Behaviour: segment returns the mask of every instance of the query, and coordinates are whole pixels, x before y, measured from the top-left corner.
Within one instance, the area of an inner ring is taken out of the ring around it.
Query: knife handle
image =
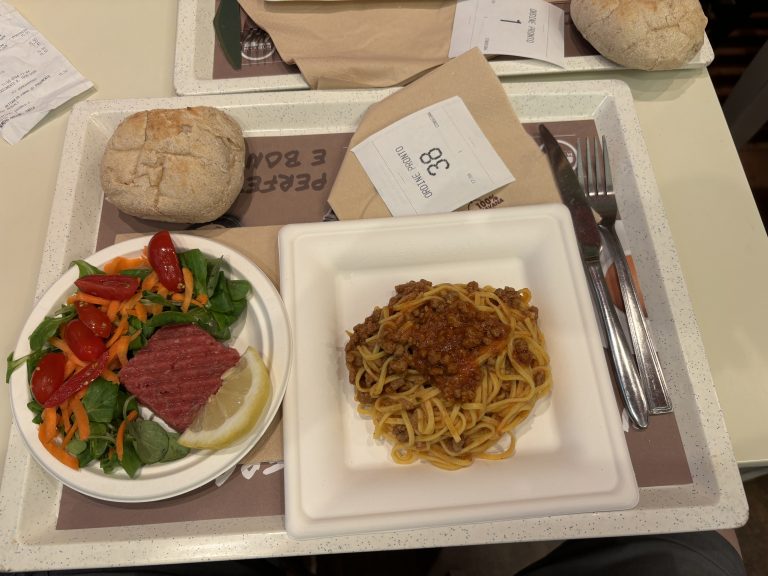
[[[661,414],[671,412],[672,406],[668,395],[666,383],[661,364],[641,307],[638,296],[623,249],[613,228],[605,225],[600,225],[606,246],[614,262],[623,301],[633,347],[637,361],[640,375],[648,401],[650,414]]]
[[[604,276],[599,261],[585,262],[590,281],[604,325],[611,354],[614,362],[619,389],[622,395],[630,418],[635,426],[640,429],[645,429],[648,424],[648,404],[642,386],[638,370],[620,325],[618,317],[609,295]]]

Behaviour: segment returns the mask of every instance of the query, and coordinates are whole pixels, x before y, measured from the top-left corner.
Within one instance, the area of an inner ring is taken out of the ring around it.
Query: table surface
[[[513,78],[508,81],[546,81],[617,78],[629,84],[697,321],[738,464],[743,467],[768,464],[768,426],[764,425],[768,402],[768,332],[764,328],[768,315],[768,269],[763,258],[768,254],[768,240],[706,69],[649,73],[625,71]],[[25,17],[53,43],[96,87],[77,100],[172,96],[177,3],[171,0],[146,0],[122,1],[74,0],[64,3],[48,0],[11,1]],[[71,102],[52,114],[14,147],[0,141],[0,188],[5,200],[0,216],[0,241],[4,247],[2,261],[6,283],[0,309],[3,324],[0,330],[0,348],[5,355],[14,348],[19,332],[32,306]],[[7,402],[0,403],[0,473],[4,462],[11,420]]]

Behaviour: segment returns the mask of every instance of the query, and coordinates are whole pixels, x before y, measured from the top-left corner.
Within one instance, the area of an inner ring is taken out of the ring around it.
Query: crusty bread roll
[[[124,212],[134,216],[163,222],[196,223],[209,222],[221,216],[234,202],[242,187],[244,175],[245,144],[241,128],[231,117],[217,109],[209,107],[194,107],[183,109],[156,109],[133,114],[122,121],[109,140],[101,162],[101,183],[107,200]]]
[[[690,61],[700,49],[703,43],[707,19],[698,0],[571,0],[570,14],[575,25],[588,42],[603,56],[627,68],[646,70],[675,69]]]

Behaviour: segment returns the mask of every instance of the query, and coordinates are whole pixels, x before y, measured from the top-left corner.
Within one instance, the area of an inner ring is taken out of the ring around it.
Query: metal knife
[[[614,362],[619,388],[630,418],[636,427],[643,429],[648,425],[648,403],[643,390],[637,367],[622,329],[615,309],[609,295],[599,258],[601,238],[597,224],[584,192],[575,173],[557,141],[548,129],[543,125],[539,125],[539,131],[563,201],[571,213],[579,247],[587,275],[606,334],[611,354]]]

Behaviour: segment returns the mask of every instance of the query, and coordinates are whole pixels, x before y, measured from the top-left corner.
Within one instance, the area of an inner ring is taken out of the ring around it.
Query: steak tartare
[[[217,392],[222,383],[221,377],[224,372],[238,363],[240,356],[236,349],[221,344],[199,326],[192,324],[164,326],[153,334],[146,347],[139,351],[119,373],[120,383],[144,405],[176,431],[182,432],[190,425],[209,397]]]

